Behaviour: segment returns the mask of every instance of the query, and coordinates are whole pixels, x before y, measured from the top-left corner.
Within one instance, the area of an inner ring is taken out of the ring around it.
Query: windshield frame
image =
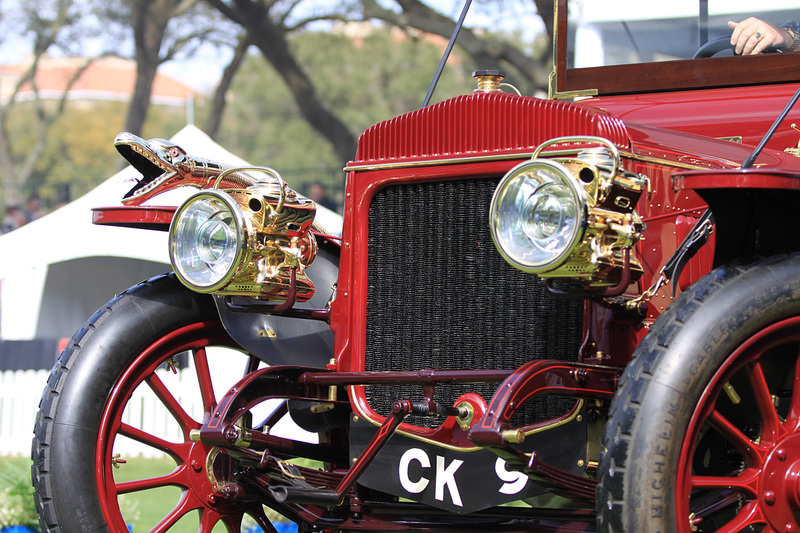
[[[551,80],[551,98],[568,98],[577,96],[616,95],[708,88],[743,86],[796,82],[800,81],[800,53],[777,53],[754,56],[718,57],[582,68],[567,68],[568,12],[568,0],[555,0],[554,69]]]

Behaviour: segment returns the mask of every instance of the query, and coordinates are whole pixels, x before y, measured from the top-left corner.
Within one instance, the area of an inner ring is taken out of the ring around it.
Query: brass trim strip
[[[557,1],[554,1],[553,28],[553,48],[552,55],[553,67],[550,73],[548,81],[548,99],[553,100],[554,96],[557,92],[557,77],[558,71],[557,66],[558,36],[559,38],[558,22],[559,6]]]
[[[582,98],[593,97],[598,95],[598,89],[585,89],[583,90],[577,90],[562,92],[554,92],[550,97],[550,99],[555,100],[564,100],[571,101],[577,98]],[[553,69],[556,69],[555,65]]]
[[[387,170],[393,169],[416,168],[431,166],[438,166],[485,162],[529,159],[534,155],[534,151],[511,154],[504,154],[481,156],[473,156],[460,158],[440,159],[376,164],[350,165],[343,168],[344,172]],[[623,158],[642,162],[646,162],[688,170],[707,170],[707,167],[672,161],[660,158],[635,154],[620,149],[620,154]],[[575,150],[567,150],[549,151],[542,155],[548,157],[558,157],[575,154]],[[739,168],[740,163],[722,159],[711,159],[717,162]]]
[[[628,153],[622,153],[623,157],[636,161],[654,163],[666,166],[669,166],[686,170],[709,170],[709,168],[707,167],[684,163],[677,162],[659,158]],[[730,160],[719,158],[707,158],[713,161],[736,168],[740,167],[741,163],[735,162]]]
[[[421,161],[415,161],[375,164],[351,165],[349,164],[342,169],[347,172],[352,171],[366,171],[396,169],[411,168],[416,168],[428,166],[441,166],[451,164],[461,164],[481,162],[523,159],[528,159],[533,155],[532,151],[528,152],[509,154],[503,154],[484,156],[474,156],[458,158],[442,159],[436,159]]]

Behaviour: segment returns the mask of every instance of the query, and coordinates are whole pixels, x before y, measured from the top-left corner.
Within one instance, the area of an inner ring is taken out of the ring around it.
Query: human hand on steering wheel
[[[794,36],[785,28],[776,26],[752,16],[740,22],[728,21],[728,25],[733,31],[730,42],[735,49],[735,54],[748,55],[760,54],[768,49],[786,50],[796,45]]]

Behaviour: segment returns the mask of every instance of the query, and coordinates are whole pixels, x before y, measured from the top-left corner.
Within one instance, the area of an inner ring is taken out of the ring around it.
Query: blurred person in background
[[[20,205],[13,204],[6,207],[6,214],[0,227],[0,233],[6,233],[25,225],[28,221],[26,215]]]
[[[329,197],[325,185],[317,182],[311,184],[310,189],[309,198],[319,205],[321,205],[333,211],[338,211],[338,207],[334,201]]]
[[[26,205],[27,211],[27,221],[30,222],[39,218],[47,214],[47,210],[43,206],[41,200],[37,194],[33,193],[29,198]]]

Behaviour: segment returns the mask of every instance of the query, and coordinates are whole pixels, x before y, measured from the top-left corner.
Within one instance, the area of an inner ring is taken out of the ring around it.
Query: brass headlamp
[[[498,185],[491,203],[490,220],[492,237],[501,255],[514,267],[543,277],[573,281],[588,287],[615,285],[625,279],[637,280],[643,271],[639,262],[630,255],[630,249],[641,237],[644,225],[634,208],[647,181],[643,176],[622,170],[617,148],[605,139],[597,137],[564,137],[550,140],[537,148],[531,159],[516,166],[507,173]],[[578,145],[582,147],[559,152],[557,157],[540,158],[544,148],[563,144]]]
[[[177,209],[169,230],[169,255],[175,273],[184,285],[198,292],[272,300],[285,300],[289,294],[289,288],[294,277],[297,301],[307,301],[314,293],[314,285],[303,271],[313,260],[317,252],[316,240],[310,230],[316,213],[314,201],[299,198],[285,183],[277,172],[264,166],[232,169],[220,174],[213,189],[204,189],[192,195]],[[253,171],[269,175],[246,188],[220,190],[216,187],[228,173]]]

